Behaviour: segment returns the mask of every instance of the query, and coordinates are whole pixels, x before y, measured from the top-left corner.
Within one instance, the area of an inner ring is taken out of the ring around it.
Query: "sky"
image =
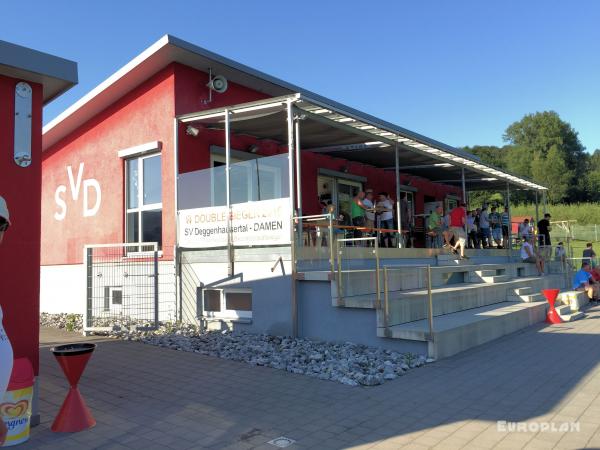
[[[165,34],[170,34],[344,104],[453,146],[503,145],[502,135],[507,127],[527,114],[553,109],[579,133],[580,140],[589,152],[600,148],[600,1],[480,0],[360,1],[356,0],[248,1],[165,0],[32,1],[26,3],[4,2],[0,19],[0,39],[76,61],[79,69],[79,84],[44,109],[45,124]]]

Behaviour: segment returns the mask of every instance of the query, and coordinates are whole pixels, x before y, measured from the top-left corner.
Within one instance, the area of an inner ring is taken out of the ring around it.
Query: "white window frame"
[[[252,290],[243,288],[208,288],[202,290],[202,309],[205,317],[210,318],[221,319],[244,320],[251,320],[252,318],[253,310],[248,311],[244,310],[230,310],[226,309],[226,297],[228,293],[243,293],[252,295]],[[219,291],[220,311],[208,311],[204,309],[205,302],[204,295],[206,290]],[[252,301],[252,309],[254,305]]]
[[[123,302],[123,286],[106,286],[108,289],[108,310],[106,307],[106,303],[103,307],[103,312],[115,313],[118,310],[118,314],[122,314]],[[121,291],[121,304],[114,304],[114,291]]]
[[[162,219],[163,201],[146,205],[143,204],[144,170],[143,160],[158,156],[161,157],[161,168],[163,163],[161,151],[151,153],[137,154],[125,160],[124,180],[125,192],[125,202],[124,206],[125,214],[125,241],[129,235],[128,222],[127,218],[129,213],[138,212],[138,242],[129,242],[127,243],[139,244],[143,243],[142,238],[143,234],[142,225],[142,212],[160,210]],[[129,183],[127,166],[129,161],[137,160],[138,171],[137,204],[137,208],[128,208],[129,192]],[[142,253],[148,253],[139,251],[137,254]],[[161,198],[162,196],[162,186],[161,187]],[[162,176],[160,182],[162,184]]]

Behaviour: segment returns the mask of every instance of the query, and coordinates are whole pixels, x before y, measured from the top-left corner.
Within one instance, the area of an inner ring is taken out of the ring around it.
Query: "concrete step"
[[[483,280],[487,283],[500,283],[509,281],[512,278],[508,275],[497,275],[493,276],[482,276]]]
[[[391,326],[387,330],[378,327],[378,336],[399,339],[422,341],[428,341],[430,354],[436,358],[444,358],[501,337],[545,320],[547,304],[539,303],[524,303],[504,302],[449,314],[433,318],[433,336],[430,336],[428,319]]]
[[[519,296],[522,295],[528,295],[532,294],[532,288],[528,286],[529,287],[523,287],[515,288],[514,291],[515,295]]]
[[[526,302],[546,302],[546,298],[540,293],[534,293],[536,294],[526,295]]]
[[[474,283],[480,283],[484,281],[475,271],[492,271],[494,276],[505,270],[506,266],[494,264],[460,264],[462,265],[431,266],[431,279],[432,287],[443,287],[460,284],[467,282]],[[393,266],[388,269],[388,283],[390,291],[421,289],[426,288],[428,283],[426,266],[409,266],[403,267]],[[376,277],[374,269],[343,270],[341,278],[342,284],[342,297],[347,297],[370,294],[375,291]],[[332,287],[332,296],[341,297],[337,293],[337,280]],[[380,275],[381,286],[383,286],[384,274],[381,266]],[[312,279],[310,275],[304,274],[306,280]],[[325,277],[327,272],[322,272]]]
[[[461,260],[458,255],[438,255],[436,259],[437,266],[462,266],[470,264],[469,260]]]
[[[555,309],[560,316],[566,315],[570,315],[571,313],[571,309],[569,305],[563,305],[555,307]]]
[[[570,305],[562,305],[555,307],[555,308],[561,319],[566,322],[570,322],[584,317],[584,313],[579,311],[580,312],[572,312]]]
[[[578,311],[589,304],[589,299],[586,293],[582,291],[565,291],[558,294],[558,300],[559,304],[570,305],[571,311],[574,312]]]
[[[545,297],[541,293],[532,291],[534,290],[530,287],[525,287],[523,288],[518,288],[514,289],[514,293],[510,294],[507,299],[508,301],[523,302],[529,303],[536,302],[546,302]]]
[[[513,293],[516,288],[535,286],[536,291],[540,291],[545,286],[544,282],[553,282],[552,277],[536,278],[520,278],[501,283],[475,283],[439,288],[432,290],[432,303],[434,316],[438,316],[509,301],[520,303],[539,302],[539,298],[534,293],[527,296],[515,296]],[[411,291],[391,292],[388,301],[388,324],[401,324],[428,318],[428,290],[416,290]],[[377,311],[377,320],[378,326],[385,326],[384,309]],[[345,307],[362,307],[356,299],[346,299]],[[385,308],[385,299],[382,295],[382,304]],[[372,303],[362,304],[363,307]]]
[[[476,270],[475,273],[480,276],[483,277],[489,277],[498,275],[498,271],[494,269],[495,270],[491,270],[487,269],[488,270]]]
[[[560,318],[565,322],[571,322],[582,318],[586,315],[582,312],[575,312],[577,313],[569,314],[564,314],[566,315],[559,314]]]

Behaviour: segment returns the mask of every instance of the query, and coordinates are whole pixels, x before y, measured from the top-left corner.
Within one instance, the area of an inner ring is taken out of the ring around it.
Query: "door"
[[[351,224],[351,208],[353,199],[362,188],[362,183],[343,179],[337,179],[337,203],[338,213],[344,216],[344,223]]]

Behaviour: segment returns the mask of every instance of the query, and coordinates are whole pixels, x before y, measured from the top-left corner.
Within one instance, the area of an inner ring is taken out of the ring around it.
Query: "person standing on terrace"
[[[459,256],[460,254],[460,259],[468,259],[465,254],[466,240],[465,223],[466,225],[466,204],[462,201],[459,206],[455,207],[450,213],[450,230],[454,237],[456,242],[452,250],[456,254],[460,248]]]
[[[496,206],[491,207],[491,212],[489,216],[490,225],[492,234],[492,238],[495,243],[497,248],[502,248],[502,230],[501,217],[497,210]]]
[[[372,189],[368,189],[364,192],[366,192],[365,197],[363,200],[363,205],[367,208],[365,211],[365,226],[369,229],[365,232],[367,236],[372,236],[375,234],[373,229],[375,226],[375,213],[373,199],[373,193]]]
[[[380,228],[390,230],[394,228],[393,211],[393,202],[389,198],[387,192],[382,192],[378,194],[377,210],[380,215]],[[381,232],[380,245],[382,247],[393,247],[392,236],[391,231]]]
[[[552,217],[549,213],[545,213],[543,218],[537,223],[539,244],[541,246],[551,246],[551,241],[550,234],[551,228],[549,219]]]
[[[439,203],[433,211],[432,210],[427,220],[427,228],[426,243],[428,248],[440,248],[442,245],[442,222],[443,208]]]
[[[510,220],[509,207],[505,206],[502,215],[501,213],[502,236],[503,240],[501,245],[505,248],[508,248],[510,244],[509,239],[510,224]]]
[[[596,254],[594,250],[593,249],[593,244],[590,242],[588,242],[585,249],[584,249],[582,253],[583,261],[588,261],[593,269],[596,265]]]
[[[351,205],[351,219],[353,227],[355,227],[353,230],[353,234],[354,238],[361,238],[363,234],[362,230],[358,228],[365,226],[365,213],[367,209],[363,201],[365,198],[365,192],[359,191],[353,199]]]

